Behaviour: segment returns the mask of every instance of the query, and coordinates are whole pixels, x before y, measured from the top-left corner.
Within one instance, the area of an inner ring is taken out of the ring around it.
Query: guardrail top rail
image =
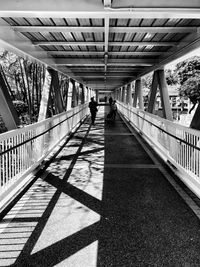
[[[86,103],[70,110],[54,116],[43,121],[14,130],[0,134],[0,195],[5,192],[12,187],[15,182],[21,179],[21,177],[26,176],[32,172],[41,162],[53,149],[56,145],[60,142],[78,125],[80,121],[84,119],[87,114],[88,104]]]
[[[144,138],[152,145],[156,148],[157,152],[165,159],[166,159],[171,163],[179,170],[187,174],[187,179],[186,183],[190,183],[189,179],[198,186],[199,194],[200,196],[200,131],[186,127],[182,125],[172,122],[158,116],[130,106],[125,104],[118,101],[118,109],[125,117],[138,131],[142,133]]]

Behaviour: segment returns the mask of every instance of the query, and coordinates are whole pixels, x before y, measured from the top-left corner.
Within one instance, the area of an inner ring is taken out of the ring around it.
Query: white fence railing
[[[147,142],[151,144],[154,149],[161,155],[163,159],[170,163],[170,165],[175,166],[174,170],[185,183],[200,197],[200,131],[185,127],[144,111],[135,108],[120,102],[118,102],[118,109],[125,117],[138,131],[142,133]]]
[[[55,147],[60,142],[78,125],[80,121],[84,119],[88,111],[88,104],[84,104],[45,120],[28,126],[1,134],[0,135],[0,199],[2,199],[4,193],[8,194],[8,192],[16,183],[18,181],[32,172]]]

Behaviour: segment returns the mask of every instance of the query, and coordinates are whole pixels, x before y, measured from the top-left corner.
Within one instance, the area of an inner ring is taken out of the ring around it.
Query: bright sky
[[[183,56],[178,59],[173,61],[165,66],[167,67],[165,68],[174,68],[176,64],[180,62],[185,60],[194,56],[200,56],[200,48],[196,49],[193,51]]]

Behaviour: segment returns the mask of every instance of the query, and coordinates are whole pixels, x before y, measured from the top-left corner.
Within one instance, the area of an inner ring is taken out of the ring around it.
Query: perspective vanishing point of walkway
[[[108,107],[101,106],[98,112],[95,126],[91,126],[89,117],[78,129],[73,137],[63,145],[43,170],[39,172],[36,180],[2,220],[0,224],[0,266],[41,267],[61,266],[66,267],[127,267],[131,266],[138,267],[152,266],[191,267],[200,266],[200,226],[198,218],[180,196],[166,178],[161,163],[150,149],[136,132],[131,133],[122,119],[118,115],[115,122],[105,122],[105,116]]]

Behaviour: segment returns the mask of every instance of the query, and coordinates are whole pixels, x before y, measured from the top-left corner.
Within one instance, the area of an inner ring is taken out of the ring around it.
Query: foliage
[[[178,82],[178,77],[176,72],[172,69],[165,69],[165,71],[166,81],[168,85],[176,85]]]
[[[28,105],[24,102],[19,100],[15,100],[14,99],[13,104],[18,115],[19,116],[22,114],[27,113],[28,109]]]
[[[178,82],[178,77],[176,72],[171,69],[165,69],[165,71],[166,81],[168,85],[176,85]],[[153,73],[150,73],[146,75],[142,78],[142,87],[145,88],[151,89],[153,76]]]
[[[178,80],[181,86],[180,89],[180,95],[189,97],[189,98],[194,105],[198,102],[200,101],[200,57],[194,57],[187,60],[181,62],[176,65],[176,69],[175,71],[177,72]]]
[[[179,82],[181,85],[190,78],[193,77],[194,77],[198,78],[200,74],[200,57],[195,57],[188,59],[177,64],[176,67],[175,71],[177,72]]]
[[[6,132],[7,130],[7,129],[3,120],[1,116],[0,117],[0,133]]]
[[[41,97],[41,93],[44,80],[44,74],[45,68],[43,65],[34,63],[30,61],[26,58],[21,57],[14,54],[5,50],[0,50],[0,70],[8,87],[10,94],[11,98],[14,102],[15,107],[17,108],[17,112],[19,116],[21,115],[25,116],[24,112],[28,118],[29,123],[37,121],[39,110],[39,106]],[[22,114],[19,113],[22,112]]]
[[[153,73],[150,73],[142,77],[141,81],[143,89],[144,88],[146,88],[151,89],[152,81]]]
[[[186,80],[183,84],[181,88],[180,94],[183,96],[185,96],[189,97],[189,98],[193,104],[195,104],[200,101],[200,75],[198,79],[195,75],[195,77],[191,77]]]

